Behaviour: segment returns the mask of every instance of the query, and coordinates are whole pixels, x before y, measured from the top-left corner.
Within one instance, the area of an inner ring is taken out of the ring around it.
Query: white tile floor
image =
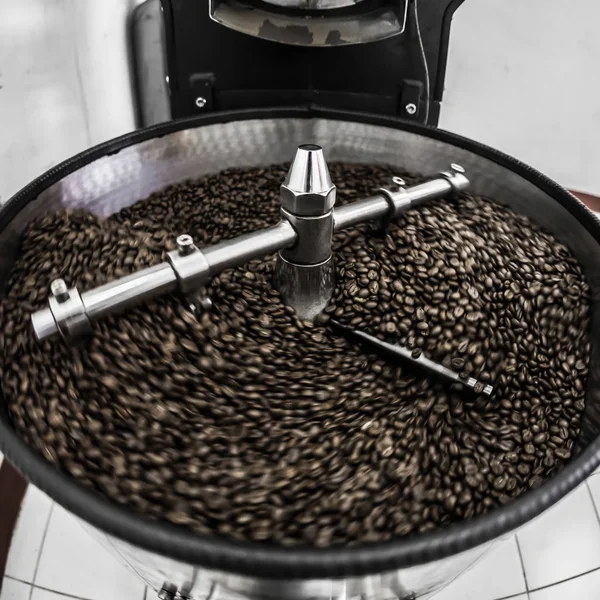
[[[434,600],[497,600],[510,598],[516,600],[598,600],[600,596],[600,521],[598,517],[600,506],[600,470],[555,507],[508,539],[499,543],[469,570],[437,595]],[[0,600],[60,600],[69,597],[87,600],[153,600],[154,592],[147,590],[137,577],[92,539],[68,513],[39,490],[30,487],[25,498],[12,543]]]

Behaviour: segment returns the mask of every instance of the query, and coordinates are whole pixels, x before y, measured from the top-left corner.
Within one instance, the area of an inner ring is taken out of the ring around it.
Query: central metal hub
[[[298,148],[280,192],[282,218],[287,220],[293,227],[297,235],[297,241],[292,247],[283,249],[279,253],[275,269],[274,284],[287,304],[294,307],[301,318],[313,319],[324,309],[331,297],[335,283],[332,250],[332,241],[334,225],[333,212],[335,204],[336,188],[331,179],[322,148],[313,144],[305,144]]]
[[[312,144],[299,146],[285,181],[281,186],[280,197],[282,218],[287,219],[299,236],[295,245],[280,252],[280,256],[290,263],[309,266],[317,265],[329,259],[332,255],[333,211],[335,204],[336,188],[331,179],[322,148]]]

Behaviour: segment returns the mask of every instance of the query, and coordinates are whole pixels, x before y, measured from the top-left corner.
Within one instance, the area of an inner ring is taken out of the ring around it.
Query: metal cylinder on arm
[[[291,247],[283,249],[278,253],[274,276],[274,285],[280,292],[285,303],[293,307],[302,319],[313,319],[323,310],[330,300],[335,284],[334,261],[332,250],[332,239],[334,226],[333,211],[335,204],[336,188],[331,179],[322,148],[316,145],[308,144],[299,146],[286,178],[281,187],[281,217],[291,224],[297,234],[296,243]]]

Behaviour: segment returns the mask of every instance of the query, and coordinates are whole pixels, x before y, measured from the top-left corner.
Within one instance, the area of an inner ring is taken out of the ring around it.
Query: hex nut
[[[281,207],[288,212],[300,216],[320,216],[326,214],[334,208],[336,195],[336,187],[332,184],[329,188],[324,191],[312,192],[308,193],[295,191],[291,189],[285,184],[282,184],[280,193]]]

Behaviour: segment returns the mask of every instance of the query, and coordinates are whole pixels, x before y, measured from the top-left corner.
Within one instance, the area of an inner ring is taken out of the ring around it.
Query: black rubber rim
[[[365,544],[355,548],[326,550],[307,548],[287,549],[266,544],[237,542],[193,533],[166,522],[150,520],[115,502],[78,484],[71,478],[60,472],[22,441],[12,428],[5,410],[0,417],[0,446],[8,459],[35,485],[72,513],[99,529],[140,548],[190,564],[256,577],[275,579],[331,578],[366,575],[404,568],[444,558],[467,550],[511,531],[537,516],[576,487],[597,467],[600,461],[600,437],[550,481],[514,501],[483,516],[430,533],[418,534],[384,543]],[[136,131],[90,149],[53,168],[24,188],[9,200],[0,211],[0,232],[29,203],[45,189],[68,174],[101,157],[140,142],[184,129],[237,120],[284,118],[316,118],[359,122],[403,130],[436,139],[483,156],[513,171],[551,196],[577,218],[596,240],[600,243],[600,224],[586,207],[563,188],[545,176],[511,157],[471,140],[440,130],[392,118],[329,110],[316,107],[300,107],[226,112],[172,122]]]

